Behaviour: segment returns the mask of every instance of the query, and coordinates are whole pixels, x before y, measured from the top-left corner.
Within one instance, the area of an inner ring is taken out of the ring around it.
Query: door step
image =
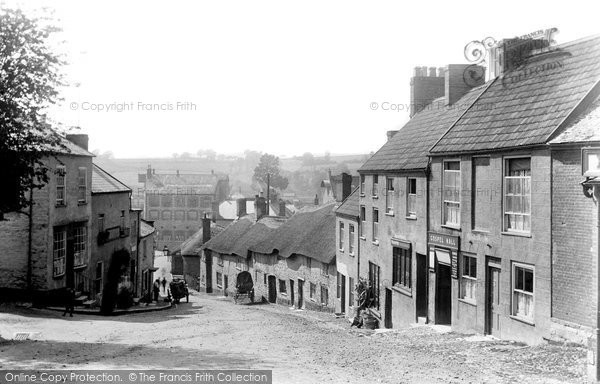
[[[417,320],[417,324],[427,324],[427,318],[425,317],[418,317]]]

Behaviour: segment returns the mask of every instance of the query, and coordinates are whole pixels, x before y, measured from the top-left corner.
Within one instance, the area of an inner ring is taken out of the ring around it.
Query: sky
[[[386,141],[386,131],[400,128],[410,117],[405,108],[392,106],[409,104],[410,80],[415,66],[442,66],[453,63],[465,63],[464,46],[471,41],[492,37],[498,40],[554,27],[560,31],[555,37],[559,44],[599,33],[600,2],[572,0],[568,2],[532,1],[470,2],[450,1],[271,1],[226,0],[198,1],[84,1],[0,0],[6,6],[19,7],[31,12],[43,6],[53,9],[64,42],[60,47],[70,64],[64,70],[71,85],[62,91],[64,101],[49,112],[62,125],[80,127],[78,132],[90,134],[90,150],[112,151],[117,158],[169,157],[173,154],[208,149],[227,154],[239,154],[248,149],[289,157],[305,153],[360,154],[375,151]]]

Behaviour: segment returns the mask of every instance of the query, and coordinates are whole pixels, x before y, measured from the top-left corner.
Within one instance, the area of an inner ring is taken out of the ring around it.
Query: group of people
[[[163,277],[162,280],[159,278],[156,279],[153,285],[153,297],[154,301],[159,301],[160,288],[162,284],[162,287],[163,293],[166,294],[166,287],[167,281],[165,277]]]

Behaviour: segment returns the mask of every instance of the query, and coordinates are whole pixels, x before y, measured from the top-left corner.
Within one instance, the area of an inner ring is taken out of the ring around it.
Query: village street
[[[585,349],[577,346],[547,345],[529,347],[521,344],[493,340],[480,336],[459,335],[440,327],[421,326],[403,330],[379,332],[351,329],[349,323],[330,314],[294,310],[278,305],[235,305],[230,299],[194,293],[189,304],[183,303],[176,308],[163,311],[112,317],[103,317],[80,315],[64,318],[58,312],[12,307],[0,307],[0,332],[5,338],[15,332],[39,332],[34,340],[19,341],[7,340],[0,341],[0,369],[183,369],[273,369],[273,383],[321,383],[325,382],[356,383],[368,382],[377,383],[479,383],[486,382],[585,383]]]

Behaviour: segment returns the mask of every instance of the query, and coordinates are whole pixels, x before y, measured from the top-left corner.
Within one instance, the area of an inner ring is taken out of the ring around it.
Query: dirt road
[[[15,332],[39,332],[36,341],[0,341],[0,369],[62,369],[143,369],[147,368],[170,369],[273,369],[274,383],[481,383],[486,382],[585,383],[585,348],[554,345],[529,346],[482,337],[456,334],[443,327],[423,326],[400,330],[378,332],[350,329],[350,324],[329,314],[294,310],[278,305],[235,305],[229,299],[195,293],[188,304],[180,304],[177,308],[164,311],[107,318],[81,315],[65,319],[58,313],[45,310],[0,308],[0,336],[11,335]]]

